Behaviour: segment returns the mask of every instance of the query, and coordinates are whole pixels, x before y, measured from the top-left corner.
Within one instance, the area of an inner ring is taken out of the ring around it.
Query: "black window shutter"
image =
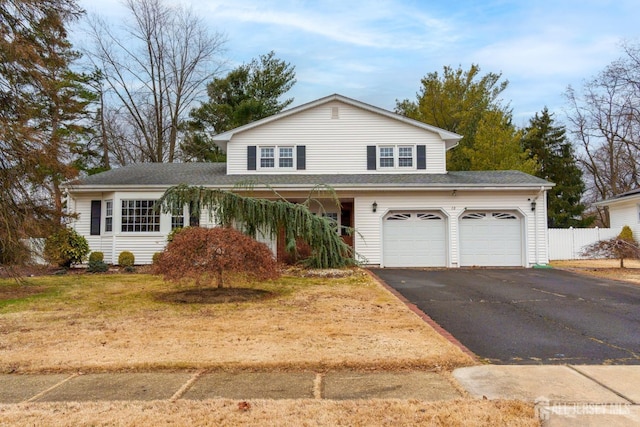
[[[247,170],[256,170],[256,161],[257,155],[256,156],[257,149],[256,151],[257,146],[248,146],[247,149],[248,149],[247,164]]]
[[[376,146],[367,146],[367,170],[376,170]]]
[[[305,170],[306,168],[306,146],[297,146],[296,149],[296,155],[297,157],[296,162],[296,166],[298,170]]]
[[[418,145],[417,148],[417,169],[422,169],[422,170],[426,169],[426,146],[424,145]]]
[[[101,200],[92,200],[91,203],[90,231],[90,235],[100,235],[100,231],[101,209]]]

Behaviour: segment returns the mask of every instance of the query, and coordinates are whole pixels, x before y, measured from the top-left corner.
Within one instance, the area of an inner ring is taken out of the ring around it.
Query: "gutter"
[[[336,190],[351,191],[361,190],[370,191],[382,190],[407,191],[437,191],[466,190],[507,191],[517,191],[537,189],[549,189],[554,185],[527,184],[517,185],[513,185],[459,184],[440,184],[431,186],[427,184],[364,184],[358,185],[348,184],[344,185],[338,184],[327,184],[327,186]],[[179,184],[167,184],[165,185],[156,184],[133,187],[129,185],[93,186],[89,185],[64,187],[68,191],[74,193],[103,192],[128,191],[132,192],[147,191],[164,191],[168,188]],[[258,183],[252,188],[247,188],[243,187],[239,188],[234,185],[225,184],[219,185],[201,185],[205,188],[211,188],[227,190],[248,191],[267,190],[271,189],[296,191],[303,190],[309,191],[318,184],[268,184],[269,188],[264,184]]]

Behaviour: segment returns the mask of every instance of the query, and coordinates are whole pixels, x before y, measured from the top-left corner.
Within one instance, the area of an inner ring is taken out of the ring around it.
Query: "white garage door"
[[[383,232],[383,262],[385,267],[441,267],[446,266],[446,222],[444,217],[441,213],[433,212],[399,212],[390,214],[384,219]]]
[[[460,266],[522,266],[522,229],[521,220],[514,212],[467,212],[460,218]]]

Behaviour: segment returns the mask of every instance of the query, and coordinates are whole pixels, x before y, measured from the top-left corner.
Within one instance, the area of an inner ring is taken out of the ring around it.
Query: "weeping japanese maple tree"
[[[303,262],[307,266],[313,268],[339,268],[355,265],[353,249],[345,243],[335,230],[335,223],[328,218],[312,214],[308,207],[311,197],[304,203],[292,203],[285,200],[272,200],[244,196],[227,190],[213,189],[197,186],[179,185],[168,189],[159,202],[164,212],[169,213],[181,212],[185,205],[194,206],[194,215],[200,215],[200,210],[205,209],[222,226],[232,226],[255,238],[257,231],[275,238],[282,229],[284,231],[286,250],[292,253],[296,251],[296,243],[299,239],[308,245],[311,253]]]

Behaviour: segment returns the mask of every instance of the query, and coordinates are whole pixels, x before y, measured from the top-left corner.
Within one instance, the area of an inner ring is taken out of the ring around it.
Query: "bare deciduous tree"
[[[219,56],[222,52],[225,38],[222,34],[209,32],[203,22],[192,10],[166,4],[159,0],[127,0],[125,4],[132,19],[119,29],[115,29],[99,17],[90,19],[90,34],[93,40],[93,47],[87,52],[96,67],[102,71],[108,91],[106,104],[109,111],[104,116],[119,123],[110,125],[112,129],[118,129],[118,137],[111,140],[113,160],[121,164],[141,162],[171,162],[175,159],[180,121],[186,118],[196,99],[206,93],[205,83],[217,75],[221,67]]]
[[[568,128],[576,145],[587,182],[587,197],[589,202],[606,199],[615,195],[640,187],[640,171],[637,160],[640,156],[640,58],[640,46],[626,45],[625,56],[611,64],[597,76],[585,83],[580,93],[571,87],[567,89],[566,96],[569,103],[568,120]],[[604,211],[600,213],[602,221],[607,223]]]

